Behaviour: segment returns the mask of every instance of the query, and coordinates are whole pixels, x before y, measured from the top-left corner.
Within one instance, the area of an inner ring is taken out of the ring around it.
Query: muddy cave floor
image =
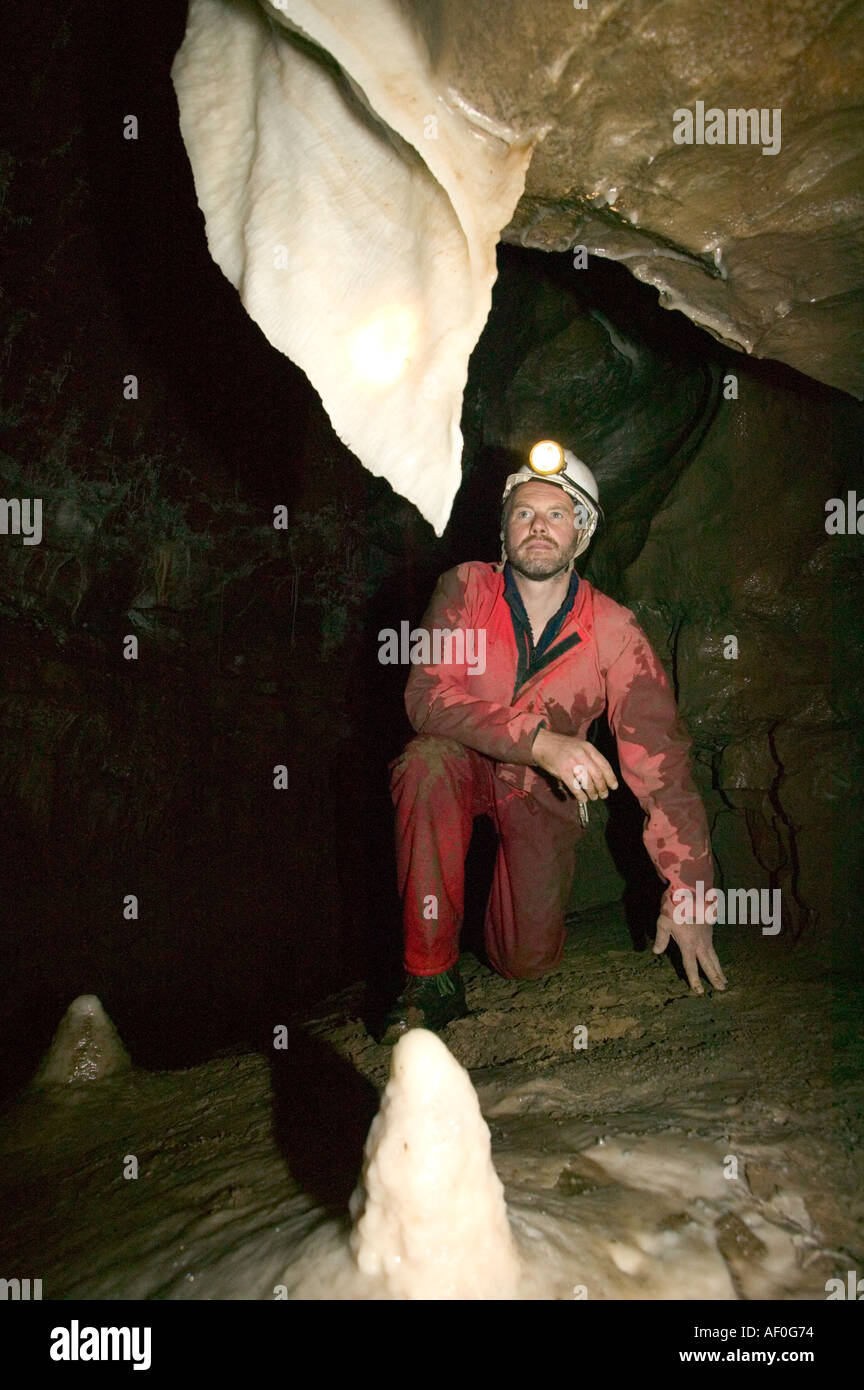
[[[730,982],[727,992],[692,996],[667,959],[632,950],[620,906],[573,924],[560,970],[540,981],[506,982],[463,955],[470,1018],[451,1023],[442,1036],[455,1057],[470,1070],[492,1137],[492,1151],[527,1270],[525,1298],[825,1299],[826,1280],[864,1269],[864,1073],[859,996],[831,961],[828,946],[763,937],[753,928],[717,928],[718,949]],[[349,988],[291,1031],[286,1050],[220,1057],[188,1071],[126,1074],[89,1086],[25,1096],[4,1118],[0,1140],[0,1268],[5,1277],[42,1278],[44,1299],[171,1299],[376,1298],[388,1296],[356,1271],[347,1250],[347,1201],[359,1174],[363,1140],[389,1070],[389,1051],[374,1043],[360,1018],[360,991]],[[574,1050],[574,1028],[587,1025],[587,1048]]]

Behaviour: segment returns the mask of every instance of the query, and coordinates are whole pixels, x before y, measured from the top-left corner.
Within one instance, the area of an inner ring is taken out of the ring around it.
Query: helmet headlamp
[[[569,450],[564,448],[554,440],[544,439],[535,444],[530,451],[528,463],[507,478],[502,498],[502,508],[515,487],[527,482],[543,480],[562,488],[572,498],[576,511],[574,521],[583,534],[575,554],[579,555],[587,548],[602,516],[596,479],[590,469]]]
[[[529,466],[533,472],[542,477],[554,475],[563,472],[566,466],[564,451],[560,445],[551,440],[544,440],[537,443],[532,447],[529,457]]]

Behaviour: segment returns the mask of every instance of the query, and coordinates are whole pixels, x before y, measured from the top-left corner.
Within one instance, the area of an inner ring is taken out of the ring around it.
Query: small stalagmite
[[[361,1272],[380,1278],[392,1296],[409,1299],[504,1299],[517,1297],[520,1266],[507,1215],[503,1186],[492,1165],[490,1135],[468,1074],[434,1033],[414,1028],[400,1039],[393,1052],[390,1078],[366,1142],[362,1175],[350,1204],[354,1225],[350,1244]]]
[[[36,1088],[74,1085],[97,1081],[131,1068],[130,1058],[111,1020],[105,1012],[98,997],[93,994],[76,997],[65,1013],[34,1081]]]

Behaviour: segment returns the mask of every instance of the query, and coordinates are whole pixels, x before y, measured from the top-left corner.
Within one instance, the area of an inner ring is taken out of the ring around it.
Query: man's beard
[[[569,547],[562,549],[553,542],[549,542],[549,548],[543,547],[532,549],[530,536],[514,553],[509,544],[505,543],[505,554],[513,569],[527,578],[534,580],[550,579],[555,577],[569,566],[575,552],[579,538],[577,533]]]

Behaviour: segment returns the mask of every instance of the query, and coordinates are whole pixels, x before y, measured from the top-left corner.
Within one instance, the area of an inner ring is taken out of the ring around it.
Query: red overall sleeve
[[[497,761],[526,765],[533,764],[532,747],[536,732],[547,723],[541,716],[516,711],[511,705],[484,700],[472,695],[467,664],[412,665],[405,693],[405,707],[415,733],[452,739]],[[472,602],[471,565],[462,565],[441,576],[421,624],[431,634],[434,629],[476,628],[483,625],[477,601]],[[496,658],[487,646],[487,663]],[[515,668],[509,677],[511,684],[515,676]]]
[[[713,862],[706,813],[690,772],[689,759],[691,741],[685,733],[665,671],[645,635],[630,611],[618,609],[626,621],[619,630],[624,639],[606,674],[609,723],[616,738],[622,774],[646,814],[643,842],[661,878],[669,882],[662,905],[672,915],[671,895],[679,886],[694,889],[700,879],[706,891],[713,886]]]

